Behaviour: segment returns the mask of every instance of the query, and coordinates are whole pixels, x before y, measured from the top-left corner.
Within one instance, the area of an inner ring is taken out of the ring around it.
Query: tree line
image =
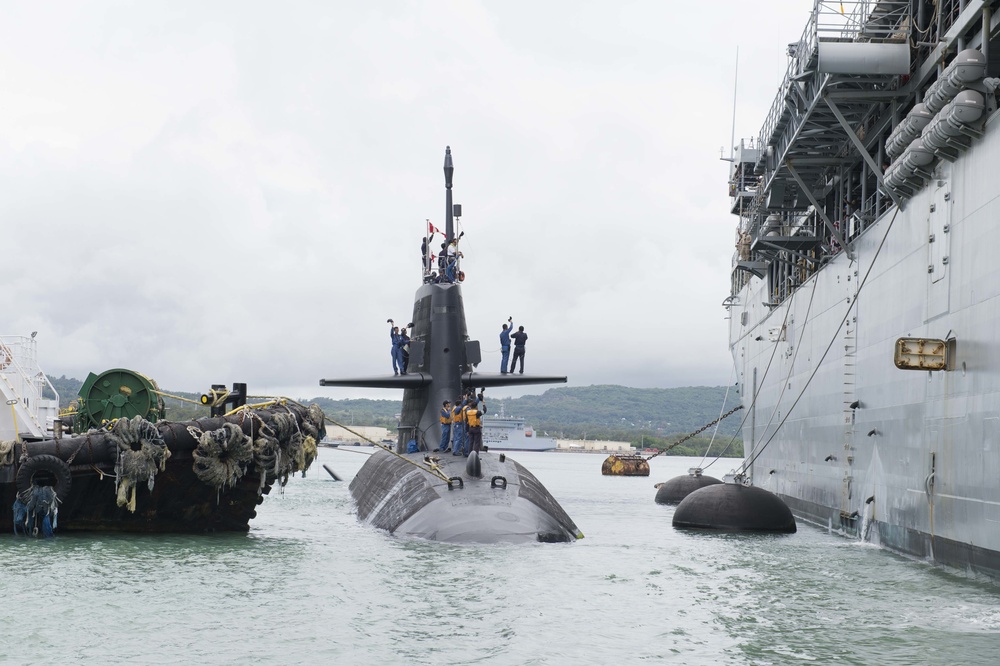
[[[664,389],[647,389],[610,385],[596,385],[587,387],[561,387],[549,389],[540,395],[530,395],[517,398],[495,398],[486,393],[489,415],[502,413],[523,418],[539,434],[556,438],[625,441],[642,448],[664,449],[704,426],[740,403],[736,388],[716,387],[688,387]],[[402,405],[401,400],[346,399],[336,401],[324,396],[299,401],[318,404],[330,420],[344,425],[396,427]],[[711,444],[710,455],[743,456],[743,448],[739,430],[744,413],[742,409],[720,422],[716,431],[714,425],[669,452],[674,455],[704,455]],[[167,418],[174,420],[189,420],[209,415],[208,407],[164,397]],[[67,407],[78,395],[82,381],[62,377],[50,380],[60,394],[60,407]],[[197,402],[201,394],[164,391]]]

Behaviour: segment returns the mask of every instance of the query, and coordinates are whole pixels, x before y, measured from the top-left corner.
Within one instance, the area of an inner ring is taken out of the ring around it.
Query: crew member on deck
[[[438,452],[445,452],[449,450],[452,417],[450,405],[450,401],[443,401],[443,407],[440,412],[439,416],[441,427],[441,438]]]
[[[509,372],[513,373],[519,359],[520,359],[520,367],[519,374],[523,374],[524,368],[525,344],[528,338],[523,326],[519,326],[518,331],[510,335],[514,342],[514,352],[510,367]]]
[[[447,253],[448,243],[446,241],[441,243],[441,248],[438,257],[438,268],[439,276],[445,276],[447,265]]]
[[[463,231],[457,237],[453,238],[447,248],[446,271],[446,276],[450,282],[455,282],[459,277],[460,273],[459,269],[460,259],[464,256],[458,249],[459,240],[465,235]]]
[[[480,453],[482,447],[482,433],[481,414],[479,410],[478,401],[473,400],[467,409],[466,413],[466,417],[469,429],[470,443],[466,448]]]
[[[463,455],[467,457],[471,449],[471,441],[472,435],[469,422],[470,412],[473,408],[474,398],[467,397],[463,402],[461,424],[464,433],[463,440]]]
[[[458,272],[459,259],[464,255],[457,249],[458,245],[458,240],[456,237],[447,248],[447,261],[446,274],[449,281],[453,283],[456,279]]]
[[[463,403],[461,396],[456,402],[452,409],[452,450],[454,456],[462,455],[464,444],[464,434],[462,426],[462,421],[463,415],[462,411]]]
[[[510,335],[512,328],[512,317],[508,317],[508,323],[502,325],[502,330],[499,337],[500,338],[501,352],[501,363],[500,370],[502,374],[507,374],[507,370],[510,350]]]

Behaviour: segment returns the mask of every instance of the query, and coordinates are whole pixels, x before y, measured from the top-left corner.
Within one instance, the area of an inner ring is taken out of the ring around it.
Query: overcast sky
[[[470,336],[481,341],[486,372],[499,369],[499,327],[510,314],[529,334],[525,371],[569,376],[570,385],[617,384],[639,387],[722,385],[732,381],[724,308],[735,238],[726,185],[733,110],[734,75],[739,47],[736,137],[757,135],[786,67],[786,44],[799,40],[812,0],[705,2],[458,1],[284,2],[0,3],[0,215],[3,232],[2,334],[37,334],[40,365],[51,375],[77,377],[118,367],[140,370],[166,390],[201,392],[214,383],[247,382],[253,394],[390,398],[399,392],[320,388],[319,378],[391,373],[386,318],[408,322],[420,278],[419,247],[425,219],[444,227],[443,154],[450,144],[455,162],[455,202],[463,205],[464,296]],[[540,393],[547,387],[496,391],[496,395]]]

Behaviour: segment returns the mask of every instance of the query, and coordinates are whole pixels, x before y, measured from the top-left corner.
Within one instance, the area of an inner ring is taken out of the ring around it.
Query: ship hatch
[[[946,370],[948,365],[949,347],[946,341],[938,339],[910,338],[898,338],[895,345],[894,362],[897,368],[907,370]]]

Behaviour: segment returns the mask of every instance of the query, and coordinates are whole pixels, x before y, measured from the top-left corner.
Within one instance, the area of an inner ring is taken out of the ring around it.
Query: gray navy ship
[[[747,457],[739,473],[782,498],[799,517],[910,556],[994,579],[1000,572],[1000,234],[1000,124],[996,93],[1000,80],[1000,1],[909,0],[869,2],[816,2],[801,38],[788,46],[788,69],[760,133],[734,147],[729,180],[731,212],[739,217],[730,295],[723,302],[729,313],[730,344],[747,418],[742,429]]]
[[[468,338],[459,272],[444,277],[433,274],[425,264],[425,277],[415,296],[408,366],[402,375],[320,380],[320,385],[404,389],[397,441],[379,450],[366,461],[349,486],[361,521],[397,535],[458,543],[569,542],[584,536],[556,500],[529,470],[503,453],[473,450],[468,457],[436,451],[442,435],[438,414],[445,400],[453,401],[467,389],[564,382],[567,377],[475,372],[482,356],[478,342]],[[452,203],[453,164],[450,147],[446,149],[444,169],[446,193],[445,235],[448,243],[455,239],[454,220],[458,207]],[[417,451],[408,453],[412,441]]]

